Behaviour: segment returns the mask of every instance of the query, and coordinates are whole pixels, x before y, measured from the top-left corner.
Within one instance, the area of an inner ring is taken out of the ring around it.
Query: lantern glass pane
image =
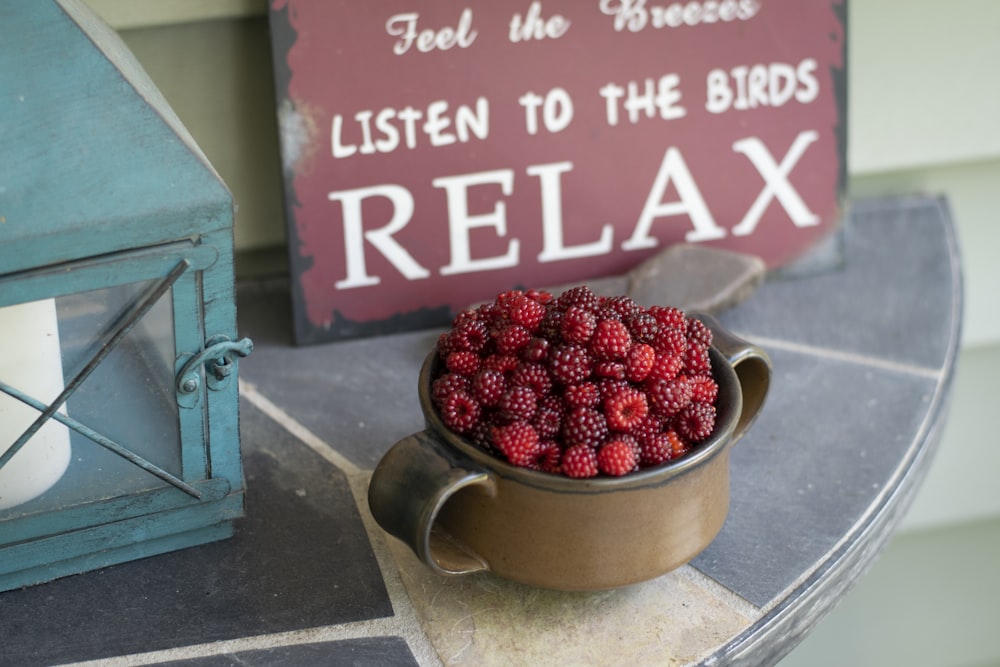
[[[172,291],[168,290],[130,329],[124,330],[129,315],[142,300],[150,283],[140,282],[62,296],[11,308],[33,308],[31,320],[46,322],[46,328],[37,325],[29,361],[5,377],[0,365],[0,380],[21,390],[46,407],[66,388],[82,377],[57,414],[10,461],[7,468],[28,457],[31,450],[61,448],[68,438],[68,464],[59,480],[35,499],[18,504],[16,512],[41,511],[163,487],[168,484],[148,470],[150,465],[177,477],[182,477],[181,444],[174,380],[175,351]],[[25,426],[1,432],[0,452],[8,447],[40,413],[40,406],[35,404]],[[0,501],[0,519],[4,514],[4,505]],[[0,485],[6,471],[0,468]],[[0,400],[14,400],[0,393]],[[47,437],[44,445],[37,443]]]

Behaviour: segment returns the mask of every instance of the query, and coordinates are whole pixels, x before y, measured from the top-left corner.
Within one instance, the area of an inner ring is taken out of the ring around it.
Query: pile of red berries
[[[712,376],[708,350],[712,332],[701,322],[672,307],[642,307],[627,296],[599,297],[588,287],[579,285],[557,296],[538,290],[503,292],[493,302],[460,312],[436,344],[442,370],[432,383],[432,399],[444,424],[478,446],[518,466],[579,478],[603,475],[618,476],[676,458],[713,434],[718,387]]]

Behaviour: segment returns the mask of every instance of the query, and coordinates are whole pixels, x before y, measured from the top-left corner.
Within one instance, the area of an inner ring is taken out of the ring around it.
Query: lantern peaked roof
[[[144,71],[117,35],[78,0],[33,0],[0,3],[0,266],[0,275],[92,256],[198,237],[205,232],[231,227],[234,218],[231,194]]]

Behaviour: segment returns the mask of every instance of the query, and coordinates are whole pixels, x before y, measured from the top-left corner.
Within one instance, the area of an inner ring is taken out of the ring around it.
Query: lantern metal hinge
[[[192,408],[197,405],[203,382],[209,390],[218,391],[228,386],[236,365],[236,359],[248,356],[253,348],[253,343],[248,337],[234,342],[225,336],[214,336],[207,341],[203,350],[187,359],[177,376],[176,383],[176,392],[179,405],[185,408]]]

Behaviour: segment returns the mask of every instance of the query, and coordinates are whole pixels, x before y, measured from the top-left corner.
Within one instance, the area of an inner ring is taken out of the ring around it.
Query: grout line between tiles
[[[440,666],[441,661],[417,617],[391,553],[367,506],[367,488],[371,473],[361,469],[263,395],[254,384],[240,379],[240,393],[249,402],[313,451],[344,473],[376,559],[393,609],[393,616],[284,632],[250,636],[83,662],[72,663],[72,667],[127,667],[198,658],[258,649],[266,649],[319,642],[390,636],[403,637],[417,662],[424,667]]]
[[[875,357],[839,350],[789,341],[742,333],[735,334],[764,348],[773,348],[824,357],[856,364],[875,367],[896,372],[903,373],[936,380],[940,379],[942,371],[938,369],[891,361]]]

